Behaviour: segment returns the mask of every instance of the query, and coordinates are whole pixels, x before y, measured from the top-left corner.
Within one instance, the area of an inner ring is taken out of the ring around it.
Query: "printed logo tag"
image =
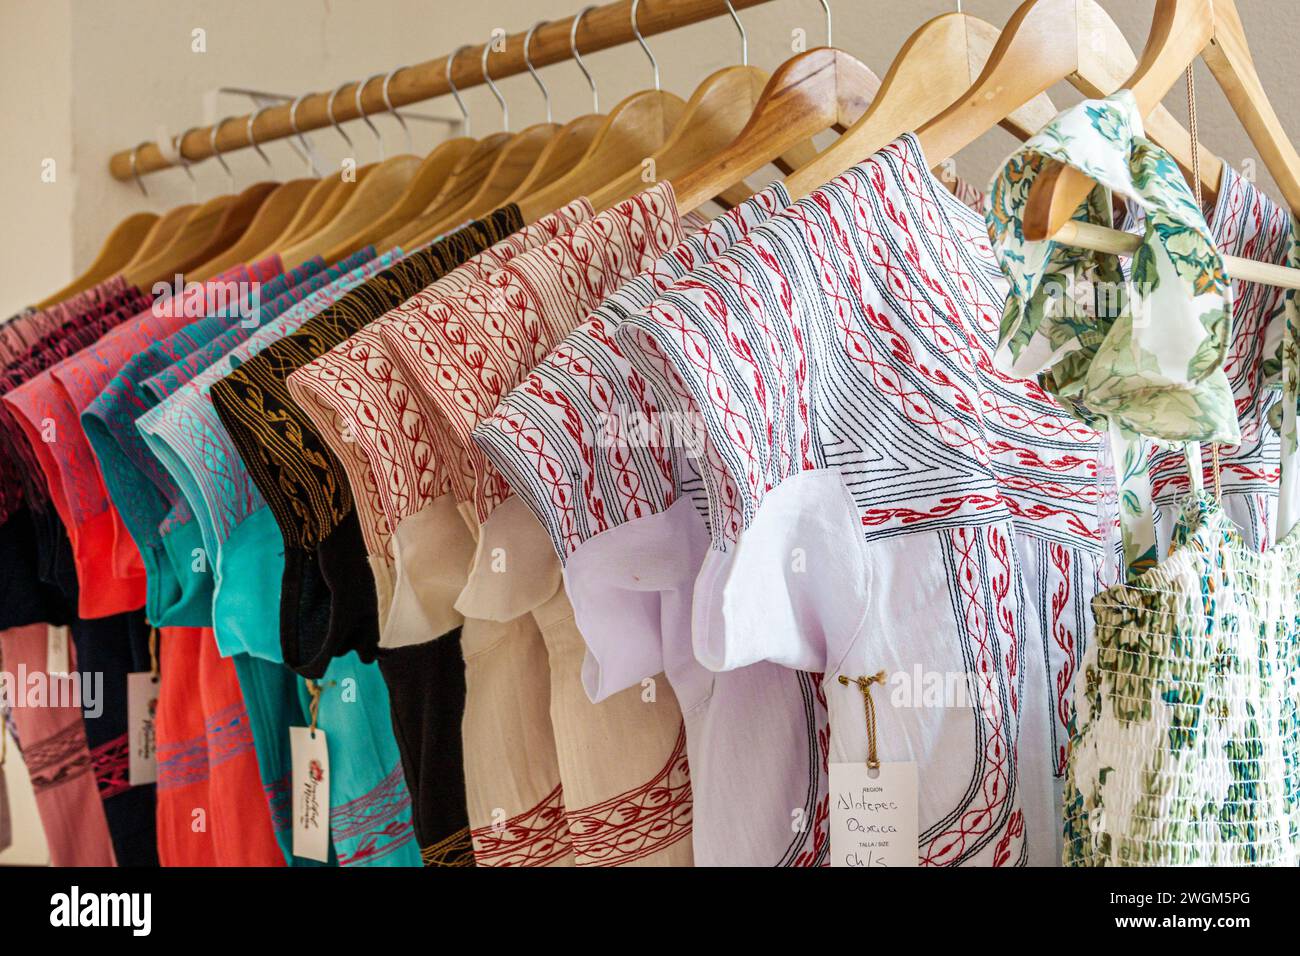
[[[60,627],[50,626],[48,630],[46,672],[52,676],[66,675],[70,672],[69,635],[69,630],[66,626]]]
[[[151,671],[131,673],[127,675],[129,745],[129,782],[131,786],[157,783],[156,722],[160,681]]]
[[[293,852],[296,856],[328,863],[330,846],[329,833],[330,791],[329,761],[325,734],[320,728],[290,727],[292,765]]]

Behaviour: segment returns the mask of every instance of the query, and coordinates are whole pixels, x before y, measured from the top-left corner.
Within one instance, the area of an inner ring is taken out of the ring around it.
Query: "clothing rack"
[[[128,181],[135,176],[205,159],[219,152],[223,154],[252,146],[250,132],[258,145],[333,125],[328,109],[331,91],[309,94],[297,100],[296,132],[291,117],[292,102],[272,107],[258,115],[250,131],[249,114],[223,119],[214,139],[211,127],[193,127],[182,136],[177,147],[185,160],[176,161],[170,148],[165,152],[153,141],[113,154],[108,167],[117,180]],[[571,59],[570,31],[575,20],[581,18],[575,38],[580,55],[635,41],[631,0],[618,0],[536,28],[527,52],[535,68]],[[641,0],[637,6],[637,30],[644,37],[729,14],[727,0]],[[394,108],[452,93],[448,80],[448,55],[398,70],[388,84],[388,98]],[[333,120],[341,122],[388,111],[382,91],[387,73],[379,73],[361,82],[361,111],[357,111],[356,82],[341,87],[334,98]],[[491,78],[495,80],[525,72],[524,43],[526,32],[506,36],[504,48],[494,52],[489,59]],[[455,87],[460,90],[485,83],[481,63],[484,46],[492,44],[461,48],[452,58],[450,74]],[[770,0],[732,0],[731,7],[742,9],[757,6]]]

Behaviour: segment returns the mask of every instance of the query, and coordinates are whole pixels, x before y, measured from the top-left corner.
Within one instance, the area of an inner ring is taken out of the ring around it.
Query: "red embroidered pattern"
[[[124,734],[96,747],[90,752],[101,799],[106,800],[129,789],[129,745],[128,734]]]
[[[91,771],[94,765],[88,747],[80,715],[74,721],[69,723],[54,734],[41,740],[24,743],[22,755],[35,792],[40,793],[76,779]]]
[[[612,294],[509,393],[492,414],[475,428],[473,438],[517,495],[522,495],[549,533],[562,561],[588,539],[616,525],[666,510],[682,492],[684,482],[691,481],[703,498],[696,465],[680,452],[676,424],[665,418],[650,383],[627,361],[613,336],[621,320],[650,305],[661,292],[714,258],[787,203],[785,192],[773,186],[717,218]],[[634,437],[633,429],[647,430],[643,441]],[[697,507],[707,511],[707,500],[697,500]]]
[[[1004,606],[1011,587],[1011,569],[1007,534],[995,525],[984,529],[957,528],[948,533],[949,541],[957,562],[954,573],[956,588],[962,602],[963,623],[977,689],[977,719],[983,723],[979,735],[983,741],[976,773],[978,778],[964,806],[958,809],[955,822],[921,843],[920,863],[929,866],[951,865],[961,861],[1000,827],[1008,825],[1002,818],[1011,793],[1011,766],[1015,756],[1008,746],[1007,718],[1000,686],[1005,682],[1013,715],[1018,708],[1014,687],[1016,675],[1014,615]],[[989,579],[996,598],[996,627],[991,624],[981,591],[981,583]],[[1007,650],[1002,661],[997,658],[999,635],[1006,635]],[[991,556],[998,568],[991,575],[986,563]]]
[[[1073,708],[1073,683],[1080,654],[1073,627],[1073,615],[1068,613],[1072,599],[1071,590],[1071,572],[1072,554],[1070,550],[1052,542],[1048,547],[1052,580],[1045,589],[1050,599],[1050,615],[1049,638],[1057,653],[1049,653],[1048,660],[1056,663],[1052,674],[1055,696],[1055,711],[1058,733],[1069,727]],[[1068,750],[1065,734],[1061,734],[1056,750],[1058,775],[1064,775]]]
[[[655,776],[640,787],[579,810],[565,810],[576,861],[579,866],[621,866],[660,851],[690,834],[692,821],[692,804],[684,724],[666,764]]]
[[[358,502],[360,522],[369,552],[393,561],[392,528],[451,489],[446,448],[438,455],[418,398],[407,385],[401,368],[384,353],[380,330],[399,326],[410,311],[434,307],[443,296],[461,293],[525,251],[541,245],[592,215],[588,202],[582,199],[498,242],[288,377],[289,391],[312,420],[344,466]]]
[[[812,826],[812,844],[797,856],[792,865],[796,867],[830,866],[829,847],[829,794],[823,792],[816,804]],[[813,672],[806,675],[810,682],[815,696],[818,752],[814,757],[819,757],[819,768],[823,782],[829,780],[830,726],[827,717],[827,704],[824,685],[824,673]],[[825,791],[825,782],[819,788]]]
[[[452,484],[459,499],[473,501],[481,522],[511,490],[471,438],[471,431],[493,411],[507,390],[518,384],[569,331],[613,291],[682,240],[680,226],[670,188],[663,183],[603,213],[540,248],[519,256],[462,295],[407,317],[399,329],[380,332],[389,355],[405,369],[407,382],[429,401],[433,430],[445,432],[444,445],[462,450],[461,468],[452,472]]]
[[[331,835],[340,866],[367,865],[387,856],[414,839],[414,830],[410,815],[411,803],[400,766],[395,768],[373,789],[360,797],[331,809],[330,815]]]
[[[471,833],[476,861],[479,866],[546,866],[572,853],[571,839],[564,810],[562,787],[558,785],[538,805],[509,819],[499,826],[490,825],[474,828]]]

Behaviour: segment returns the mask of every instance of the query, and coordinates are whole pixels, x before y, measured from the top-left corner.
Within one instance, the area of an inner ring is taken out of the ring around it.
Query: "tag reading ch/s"
[[[290,727],[292,767],[293,855],[322,862],[329,862],[330,772],[325,732],[319,728]]]
[[[829,784],[831,865],[845,867],[915,867],[918,863],[918,813],[917,772],[915,763],[883,763],[873,772],[862,762],[844,763],[831,763]]]
[[[883,669],[876,674],[856,677],[840,675],[837,682],[845,687],[856,685],[862,696],[867,735],[867,753],[865,762],[839,762],[831,764],[829,777],[830,829],[830,849],[832,866],[853,867],[915,867],[918,862],[918,802],[916,765],[910,762],[882,763],[878,757],[878,726],[872,688],[885,682],[888,674]]]

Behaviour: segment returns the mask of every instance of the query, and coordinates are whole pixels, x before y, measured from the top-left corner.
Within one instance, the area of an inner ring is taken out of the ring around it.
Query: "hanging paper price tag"
[[[293,852],[295,856],[326,863],[329,859],[330,772],[325,732],[318,728],[304,727],[290,727],[290,736],[292,766]]]
[[[829,784],[831,865],[843,867],[915,867],[918,862],[919,823],[916,764],[909,762],[880,763],[877,751],[877,721],[871,689],[874,684],[883,683],[887,675],[882,671],[875,675],[850,679],[842,674],[838,679],[842,686],[856,685],[862,694],[867,727],[868,751],[865,762],[835,762],[830,765]]]

